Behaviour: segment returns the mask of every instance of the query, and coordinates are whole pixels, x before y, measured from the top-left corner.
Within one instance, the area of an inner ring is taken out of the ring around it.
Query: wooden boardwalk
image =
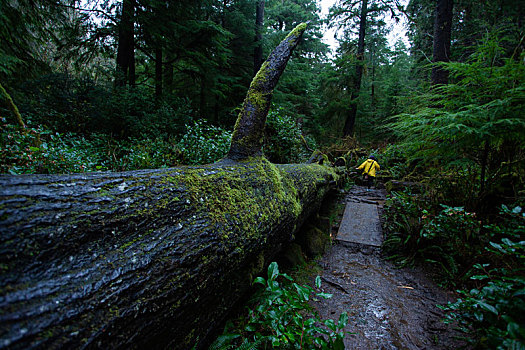
[[[382,243],[382,236],[378,212],[376,204],[372,204],[360,202],[348,201],[346,206],[336,239],[343,242],[353,243],[377,247],[380,247]]]

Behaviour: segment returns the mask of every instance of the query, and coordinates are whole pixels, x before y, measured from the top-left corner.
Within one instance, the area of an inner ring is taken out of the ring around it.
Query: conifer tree
[[[330,17],[333,22],[332,26],[336,26],[349,32],[356,28],[358,34],[357,43],[357,47],[355,51],[355,72],[352,79],[353,83],[351,90],[352,98],[348,110],[343,129],[343,136],[349,136],[353,134],[357,112],[357,105],[362,81],[366,38],[367,21],[372,17],[378,17],[379,15],[388,11],[395,17],[400,6],[396,0],[388,1],[360,0],[353,0],[351,1],[338,1],[335,6],[330,9]]]
[[[438,0],[436,4],[434,24],[433,47],[433,63],[444,62],[448,62],[450,59],[451,36],[453,11],[453,0]],[[444,70],[438,65],[434,65],[431,78],[434,85],[441,84],[446,84],[448,81],[448,71]]]
[[[123,86],[128,84],[132,87],[135,83],[135,57],[134,48],[135,36],[134,32],[135,16],[135,0],[123,0],[121,6],[118,28],[116,63],[116,69],[115,86]]]

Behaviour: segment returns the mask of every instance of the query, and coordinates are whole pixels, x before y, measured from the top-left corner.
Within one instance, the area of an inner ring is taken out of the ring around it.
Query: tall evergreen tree
[[[255,31],[256,35],[255,36],[254,61],[254,75],[256,74],[262,65],[263,57],[262,34],[264,22],[264,14],[265,0],[258,0],[256,6],[256,10]]]
[[[366,31],[368,21],[372,18],[377,19],[387,11],[396,17],[397,11],[401,8],[397,0],[387,1],[359,0],[345,1],[341,0],[330,9],[330,17],[332,21],[332,26],[337,26],[346,31],[347,35],[357,28],[357,47],[355,51],[355,72],[353,75],[353,84],[351,88],[351,100],[343,129],[343,136],[348,136],[353,133],[357,114],[357,106],[361,85],[363,73],[365,45],[366,45]]]
[[[127,83],[132,87],[135,83],[135,54],[134,50],[135,34],[134,35],[135,0],[123,0],[122,3],[120,13],[120,18],[118,26],[117,51],[116,60],[116,69],[115,86],[123,86]]]
[[[453,6],[453,0],[438,0],[436,4],[434,24],[433,47],[433,63],[446,62],[450,61],[451,32],[452,28]],[[447,84],[448,80],[448,71],[437,65],[433,66],[431,79],[433,85],[442,84]]]

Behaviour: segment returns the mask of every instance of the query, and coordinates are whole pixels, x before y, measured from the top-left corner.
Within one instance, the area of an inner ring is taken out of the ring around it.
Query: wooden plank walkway
[[[343,216],[336,239],[343,242],[355,243],[369,246],[380,247],[382,243],[382,237],[378,212],[376,204],[349,202],[347,202]]]

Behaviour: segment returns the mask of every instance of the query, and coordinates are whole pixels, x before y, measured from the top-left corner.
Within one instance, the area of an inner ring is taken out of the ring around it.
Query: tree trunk
[[[134,46],[134,39],[130,48],[129,55],[129,57],[130,61],[128,71],[128,83],[130,87],[135,87],[136,79],[135,63]]]
[[[293,50],[297,45],[306,27],[306,23],[302,23],[293,30],[288,35],[272,52],[252,81],[237,120],[233,134],[230,149],[228,154],[228,158],[238,160],[261,155],[266,117],[270,107],[273,91],[280,77],[284,70]]]
[[[453,9],[453,0],[438,0],[436,5],[434,25],[433,50],[433,63],[444,62],[448,62],[450,57],[451,36]],[[434,66],[432,70],[431,79],[433,85],[442,84],[448,84],[448,71],[438,66]]]
[[[205,346],[216,327],[224,320],[233,304],[249,289],[253,279],[282,247],[293,239],[294,234],[308,216],[317,210],[324,196],[336,183],[339,177],[334,169],[317,164],[273,165],[262,157],[245,158],[246,152],[229,151],[232,157],[213,165],[115,173],[96,173],[65,175],[0,175],[0,346],[16,349],[52,348],[153,348],[186,349]],[[271,93],[305,27],[302,23],[279,45],[254,79],[236,125],[231,148],[255,150],[259,145],[260,119],[265,120]],[[256,137],[248,136],[250,130]]]
[[[171,63],[171,58],[168,54],[167,61],[170,62],[166,64],[163,71],[163,78],[165,90],[166,90],[168,94],[171,94],[173,90],[173,74],[174,72],[173,63]]]
[[[262,40],[262,35],[264,16],[264,8],[265,4],[264,0],[259,0],[256,5],[256,12],[255,31],[256,35],[255,36],[254,61],[254,76],[258,72],[261,66],[263,61]]]
[[[201,116],[208,116],[207,109],[206,97],[208,92],[206,85],[206,80],[207,76],[206,72],[201,72],[199,75],[200,84],[199,105],[199,111]]]
[[[484,144],[481,156],[480,182],[480,189],[478,197],[478,199],[482,199],[485,194],[486,176],[487,169],[488,163],[488,159],[490,151],[490,144],[488,140],[486,140],[488,139],[484,140]]]
[[[157,43],[157,46],[155,50],[155,96],[157,105],[162,98],[163,94],[163,51],[161,45],[161,43]]]
[[[334,170],[320,165],[275,165],[261,159],[245,164],[225,163],[207,166],[125,172],[54,175],[0,176],[0,265],[2,269],[0,307],[0,338],[2,346],[18,349],[41,348],[155,348],[188,349],[199,340],[202,345],[212,330],[223,320],[228,310],[249,287],[252,279],[284,244],[291,240],[296,229],[316,208],[336,177]]]
[[[10,95],[4,88],[0,82],[0,94],[5,101],[8,107],[17,121],[17,123],[20,127],[25,129],[25,124],[19,111],[18,108],[14,102]]]
[[[372,49],[370,54],[371,70],[371,95],[372,107],[375,109],[375,62],[375,58],[374,54],[375,54],[374,49]]]
[[[134,81],[134,66],[132,69],[130,64],[134,63],[134,6],[135,8],[134,0],[123,0],[122,7],[122,11],[119,25],[117,54],[116,63],[117,70],[116,68],[115,86],[124,86],[127,81]],[[133,77],[129,74],[132,73]]]
[[[363,69],[364,53],[365,45],[366,25],[368,9],[368,0],[362,0],[361,7],[357,53],[356,74],[354,82],[352,99],[348,114],[343,131],[343,136],[351,136],[354,130],[357,111],[357,104],[360,91]]]

